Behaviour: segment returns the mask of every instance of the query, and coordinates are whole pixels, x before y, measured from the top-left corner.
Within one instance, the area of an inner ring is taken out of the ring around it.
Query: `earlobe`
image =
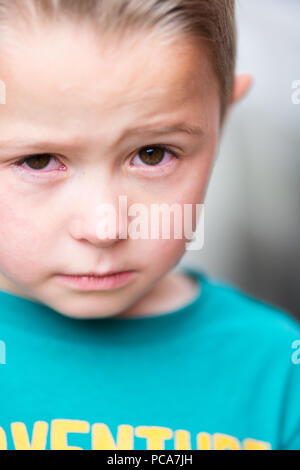
[[[244,97],[251,87],[253,82],[253,79],[251,75],[247,74],[241,74],[235,76],[234,84],[233,88],[232,93],[230,104],[233,104],[237,102]]]

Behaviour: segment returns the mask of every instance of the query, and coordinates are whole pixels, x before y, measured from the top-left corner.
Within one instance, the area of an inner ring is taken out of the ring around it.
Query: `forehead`
[[[79,92],[84,98],[91,97],[91,91],[97,91],[97,99],[102,98],[105,102],[105,95],[112,97],[130,99],[142,95],[152,97],[156,95],[162,98],[168,93],[168,100],[194,91],[197,86],[204,81],[210,73],[210,69],[205,51],[201,44],[182,37],[173,43],[164,45],[159,37],[155,40],[151,37],[136,35],[135,40],[101,44],[101,40],[87,25],[77,26],[68,23],[61,25],[49,24],[34,28],[32,31],[24,30],[15,35],[13,46],[8,45],[4,55],[4,66],[11,82],[16,86],[25,88],[34,92],[43,89],[55,90],[56,93],[66,98],[73,92]],[[9,60],[5,63],[6,56]]]
[[[5,118],[17,118],[21,128],[23,124],[45,126],[57,124],[61,118],[66,126],[70,123],[78,122],[78,126],[90,126],[101,121],[106,125],[113,124],[117,113],[120,122],[132,119],[146,119],[161,113],[162,118],[173,111],[183,109],[183,104],[190,114],[194,110],[204,108],[209,96],[217,92],[215,83],[204,47],[199,43],[181,38],[172,44],[162,45],[160,38],[148,40],[146,36],[138,36],[130,43],[104,44],[87,25],[77,26],[66,24],[60,26],[48,24],[29,31],[21,29],[8,44],[0,64],[0,72],[7,86],[7,104],[5,108]]]

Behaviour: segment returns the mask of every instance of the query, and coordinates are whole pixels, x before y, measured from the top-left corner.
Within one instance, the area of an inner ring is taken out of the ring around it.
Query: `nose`
[[[90,210],[86,213],[82,215],[78,215],[71,221],[70,228],[71,236],[78,241],[86,241],[98,247],[108,247],[116,243],[120,238],[120,234],[125,232],[120,228],[118,215],[116,210],[112,211],[99,210],[99,205],[94,207],[93,211]],[[124,235],[122,235],[123,239]]]

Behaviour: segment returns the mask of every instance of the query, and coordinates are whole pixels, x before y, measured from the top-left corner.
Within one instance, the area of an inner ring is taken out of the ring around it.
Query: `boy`
[[[235,56],[234,1],[209,0],[105,0],[27,0],[0,0],[0,75],[6,89],[6,99],[0,110],[0,197],[1,203],[0,272],[0,331],[4,358],[1,368],[0,449],[291,449],[300,448],[300,405],[296,395],[300,379],[297,352],[300,327],[291,316],[192,269],[180,273],[173,271],[185,251],[186,238],[128,238],[125,220],[118,214],[114,237],[105,236],[99,228],[99,206],[106,203],[116,208],[119,196],[126,196],[129,207],[137,203],[149,208],[154,204],[198,204],[203,202],[225,118],[232,104],[245,94],[251,82],[249,75],[234,76]]]

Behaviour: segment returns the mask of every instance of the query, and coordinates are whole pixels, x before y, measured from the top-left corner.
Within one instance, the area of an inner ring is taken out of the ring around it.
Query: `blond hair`
[[[22,19],[29,24],[34,20],[44,19],[60,21],[66,19],[76,22],[88,20],[103,34],[110,33],[125,37],[135,32],[142,31],[146,34],[158,33],[172,40],[183,34],[205,41],[211,64],[219,85],[219,89],[222,121],[230,101],[235,71],[236,49],[235,0],[0,0],[0,32],[12,30],[16,18]]]

